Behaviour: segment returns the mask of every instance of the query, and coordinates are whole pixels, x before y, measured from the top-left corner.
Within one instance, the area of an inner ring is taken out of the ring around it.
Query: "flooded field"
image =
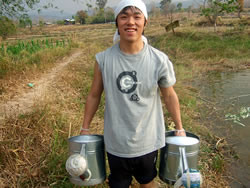
[[[228,142],[238,154],[239,160],[233,164],[229,170],[232,173],[231,188],[239,188],[250,187],[250,117],[250,70],[248,70],[232,73],[215,73],[211,74],[204,80],[195,84],[199,89],[201,93],[202,99],[207,104],[204,108],[203,118],[204,124],[209,124],[216,135],[227,140]]]

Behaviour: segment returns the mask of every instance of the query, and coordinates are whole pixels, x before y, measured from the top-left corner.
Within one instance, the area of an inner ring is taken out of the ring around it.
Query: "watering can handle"
[[[87,168],[87,169],[84,174],[85,176],[86,174],[86,178],[84,175],[83,177],[83,181],[89,181],[91,179],[92,175],[91,171],[89,171],[91,170]],[[81,148],[80,155],[84,157],[86,160],[87,162],[86,148],[86,144],[82,144]]]
[[[87,175],[88,173],[88,178],[85,179],[85,181],[89,181],[91,179],[92,175],[91,171],[88,169],[86,171]]]
[[[174,188],[178,188],[182,186],[183,185],[182,178],[184,176],[182,176],[175,182],[174,187]],[[187,172],[187,188],[190,188],[191,186],[191,182],[190,173],[188,169]]]
[[[174,188],[178,188],[182,186],[182,177],[181,177],[175,182],[174,187]]]
[[[82,144],[80,154],[81,155],[86,159],[86,144]]]
[[[174,187],[175,188],[179,188],[182,184],[182,177],[185,171],[186,171],[187,175],[187,187],[190,188],[191,186],[190,174],[187,160],[185,149],[185,147],[179,147],[180,159],[181,162],[180,165],[182,169],[181,172],[182,174],[180,178],[175,182]]]
[[[186,154],[185,149],[185,147],[180,147],[179,149],[181,161],[182,163],[181,162],[182,166],[181,164],[182,168],[182,174],[185,173],[183,172],[189,168],[188,165]]]
[[[190,188],[191,184],[190,175],[188,164],[185,150],[185,147],[180,147],[180,150],[182,162],[183,165],[182,166],[183,170],[182,168],[182,172],[183,174],[186,170],[187,176],[187,187]]]
[[[92,174],[90,170],[88,169],[83,173],[85,174],[83,174],[80,176],[79,176],[82,181],[86,181],[86,182],[90,180],[92,176]]]

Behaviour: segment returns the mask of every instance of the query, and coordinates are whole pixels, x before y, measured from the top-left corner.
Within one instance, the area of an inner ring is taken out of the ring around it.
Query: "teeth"
[[[128,32],[134,32],[136,30],[125,30]]]

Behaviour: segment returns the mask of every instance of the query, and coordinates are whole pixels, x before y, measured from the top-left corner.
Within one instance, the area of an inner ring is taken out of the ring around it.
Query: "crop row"
[[[70,40],[59,40],[53,41],[53,39],[45,39],[43,40],[32,40],[27,42],[21,41],[20,41],[16,44],[11,45],[7,43],[5,46],[2,42],[2,44],[0,47],[0,55],[5,56],[6,54],[11,55],[18,56],[22,51],[26,51],[31,54],[43,49],[48,48],[65,47],[65,45],[70,43]]]

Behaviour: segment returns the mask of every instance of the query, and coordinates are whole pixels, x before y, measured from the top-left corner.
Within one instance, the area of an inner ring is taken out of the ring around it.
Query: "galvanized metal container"
[[[68,143],[69,141],[69,155],[71,155],[77,153],[83,155],[83,156],[87,161],[88,170],[90,171],[91,177],[85,180],[81,179],[80,177],[74,176],[70,176],[70,180],[73,184],[81,186],[91,186],[103,183],[106,178],[106,174],[105,155],[104,144],[104,140],[102,135],[78,135],[80,136],[76,136],[69,138]]]
[[[159,175],[160,179],[167,183],[172,185],[176,182],[178,178],[180,178],[183,173],[186,167],[187,168],[197,169],[198,157],[199,147],[200,143],[199,141],[199,137],[191,133],[187,132],[186,133],[187,138],[179,136],[174,136],[174,131],[169,131],[165,133],[166,139],[166,143],[165,147],[161,149],[160,154],[160,164]],[[187,163],[189,164],[184,164]]]

